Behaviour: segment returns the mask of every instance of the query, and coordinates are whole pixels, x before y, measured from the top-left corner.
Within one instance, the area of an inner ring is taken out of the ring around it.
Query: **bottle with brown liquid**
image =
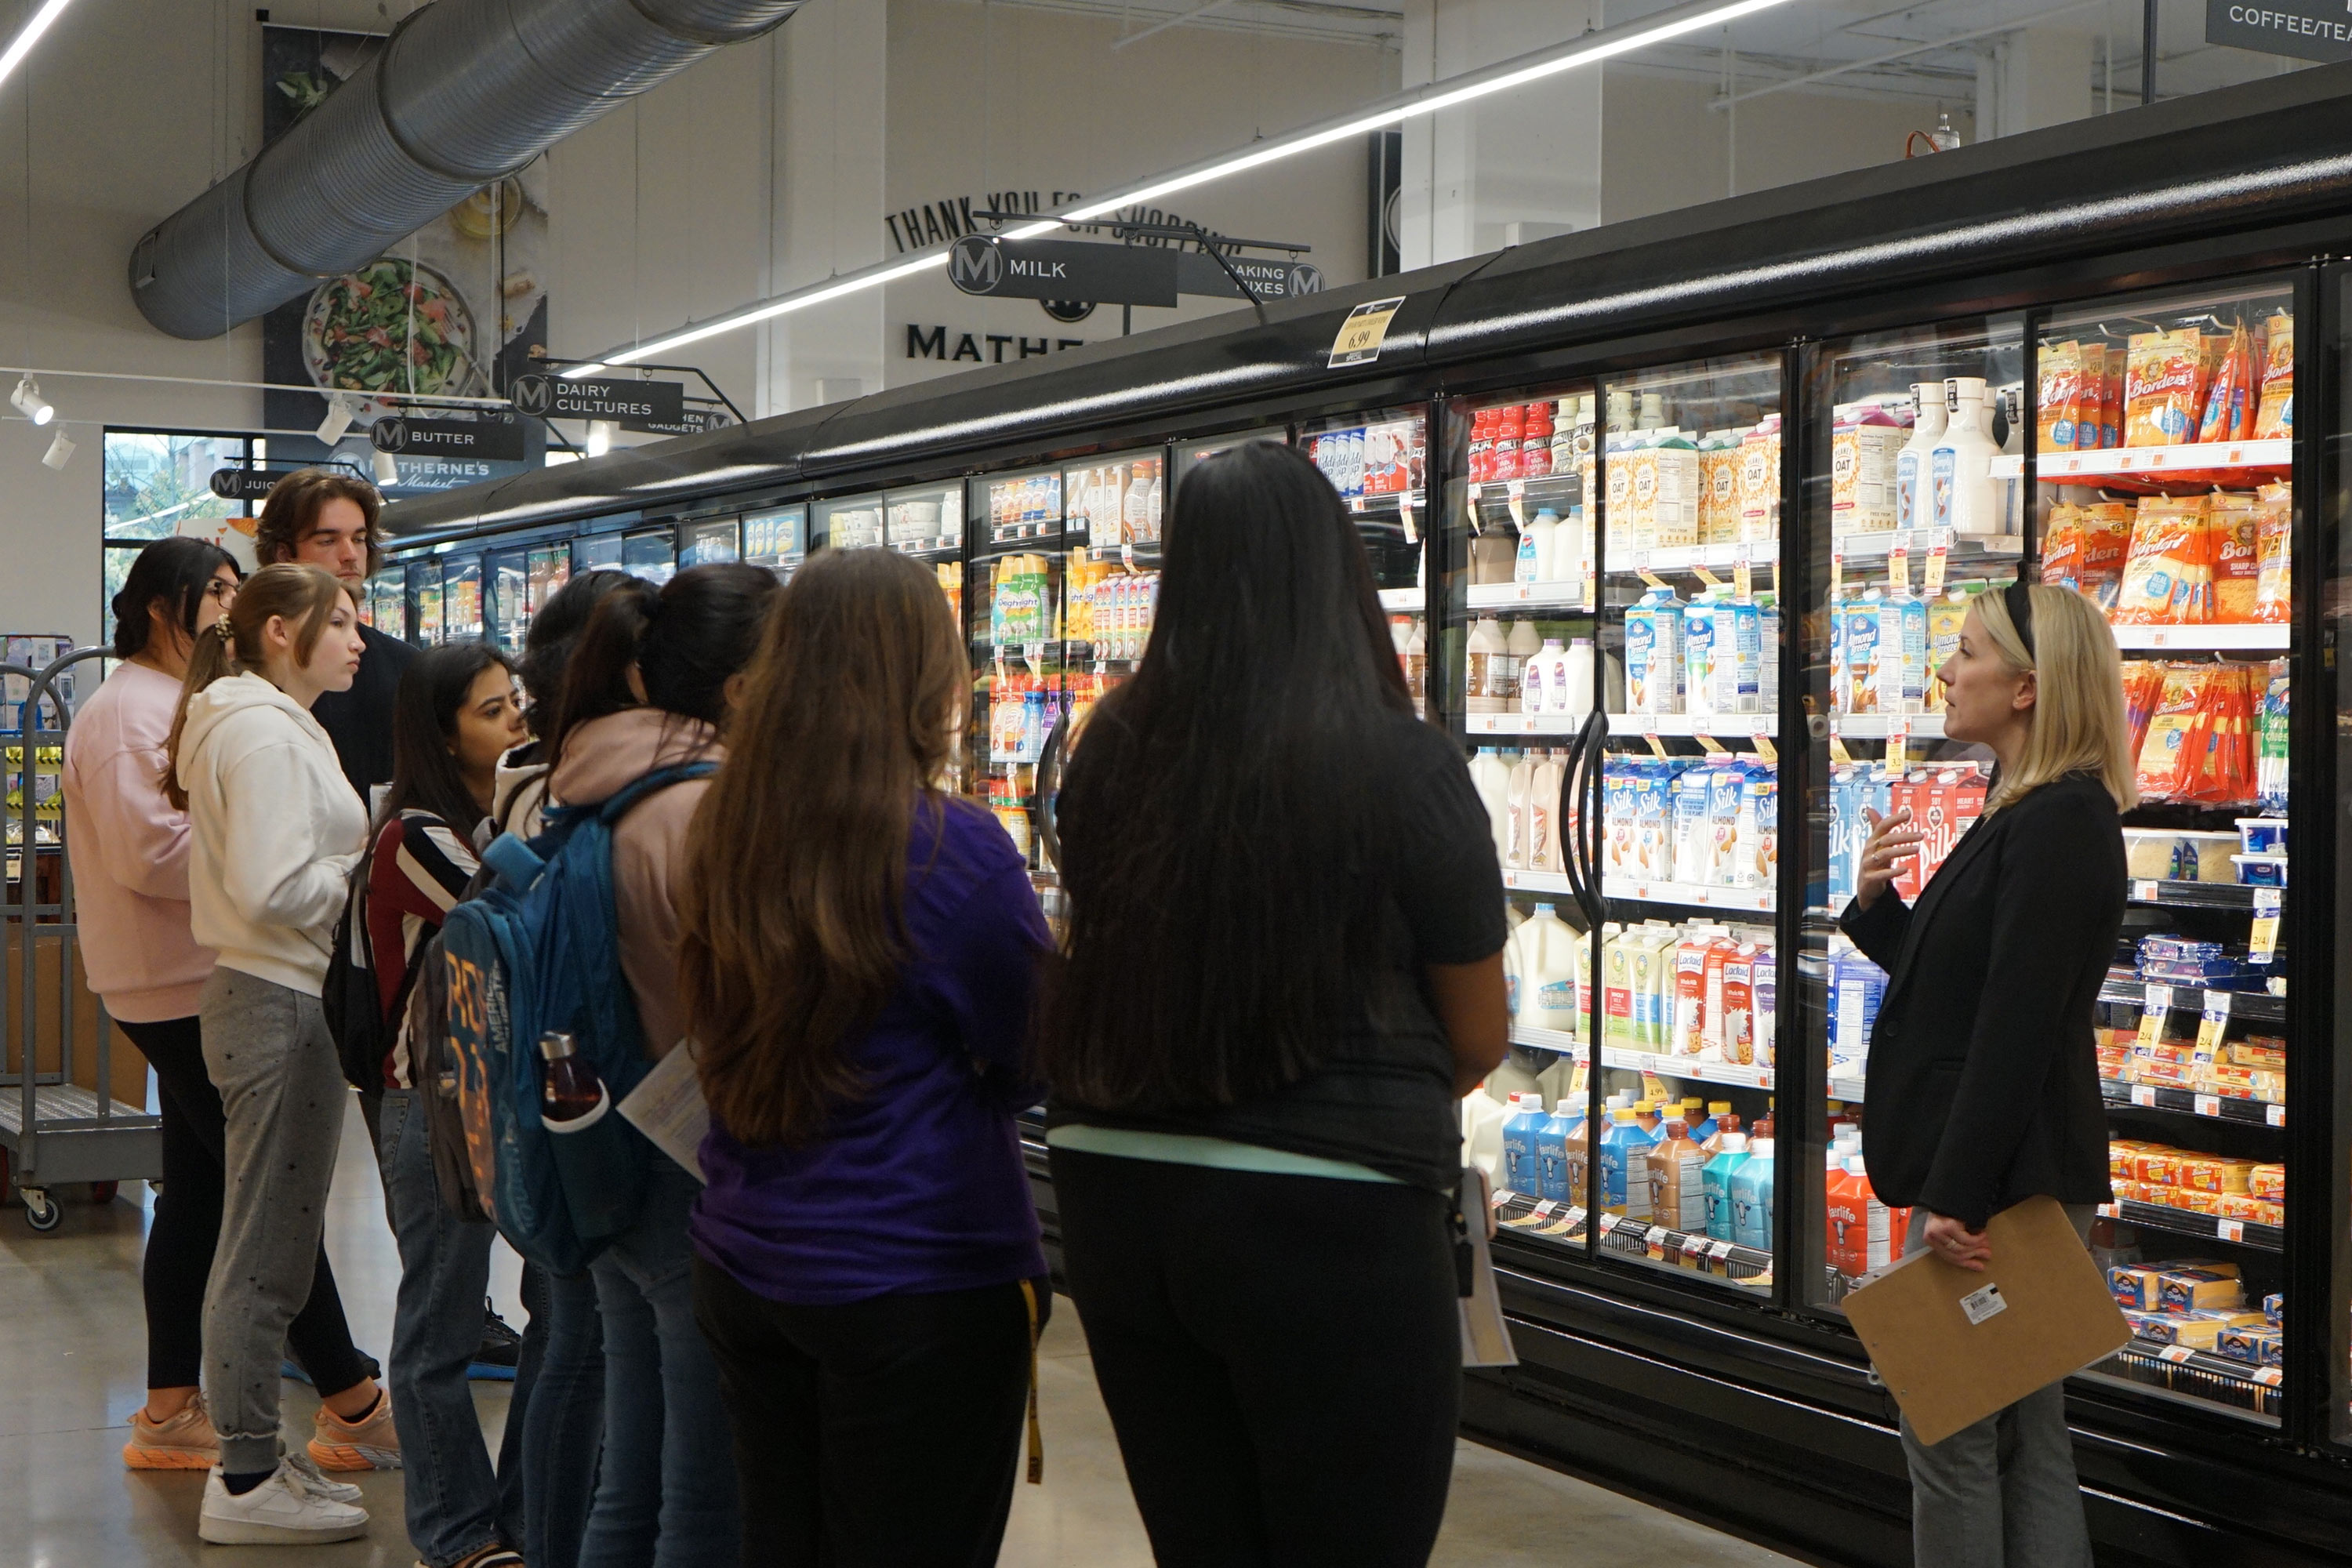
[[[541,1113],[544,1122],[565,1124],[591,1115],[605,1101],[604,1088],[593,1066],[577,1055],[572,1035],[551,1031],[542,1035],[539,1047],[545,1063]]]

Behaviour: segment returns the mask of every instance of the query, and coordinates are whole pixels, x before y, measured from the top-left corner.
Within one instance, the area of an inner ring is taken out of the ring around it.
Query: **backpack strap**
[[[614,826],[635,805],[647,796],[678,784],[710,775],[717,771],[718,763],[706,759],[675,764],[649,772],[628,784],[594,808],[601,821],[609,828]]]

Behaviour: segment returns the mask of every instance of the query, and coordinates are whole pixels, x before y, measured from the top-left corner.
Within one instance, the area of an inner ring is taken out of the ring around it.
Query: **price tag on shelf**
[[[1884,764],[1890,773],[1898,772],[1907,767],[1907,741],[1909,731],[1907,720],[1898,717],[1890,717],[1886,721],[1886,738]]]
[[[1833,550],[1830,561],[1830,572],[1827,598],[1833,604],[1842,597],[1843,555],[1842,550]]]
[[[2117,1201],[2096,1205],[2097,1213],[2107,1217],[2121,1217],[2121,1205]]]
[[[1507,1189],[1496,1189],[1490,1195],[1490,1207],[1499,1210],[1507,1205],[1517,1195]]]
[[[1654,1261],[1665,1262],[1667,1250],[1664,1245],[1663,1233],[1652,1236],[1646,1242],[1646,1255]]]
[[[1909,559],[1909,535],[1907,531],[1895,531],[1890,537],[1890,547],[1887,553],[1888,584],[1891,591],[1907,595],[1909,590],[1908,563]]]
[[[2253,892],[2253,918],[2251,924],[2249,939],[2249,958],[2253,963],[2267,964],[2274,958],[2283,898],[2282,889],[2256,888]]]
[[[1713,738],[1710,726],[1704,725],[1704,721],[1694,721],[1692,734],[1707,755],[1727,755],[1727,749]]]
[[[2282,1128],[2286,1125],[2285,1108],[2283,1104],[2272,1103],[2265,1106],[2265,1121],[2269,1126]]]
[[[1637,574],[1643,582],[1651,588],[1660,590],[1667,588],[1668,584],[1662,579],[1645,568],[1637,569]]]
[[[2171,993],[2169,985],[2149,984],[2145,987],[2143,1010],[2137,1042],[2143,1048],[2152,1047],[2159,1042],[2166,1016],[2171,1005]]]
[[[1401,521],[1407,544],[1418,543],[1420,540],[1411,493],[1401,493],[1398,498]]]
[[[2132,1104],[2146,1108],[2154,1108],[2157,1104],[2157,1097],[2154,1086],[2143,1084],[2129,1085],[2129,1098]]]
[[[2194,1052],[2199,1060],[2210,1060],[2218,1053],[2226,1030],[2231,1010],[2231,992],[2209,990],[2205,992]]]
[[[2276,1367],[2261,1367],[2249,1374],[2250,1381],[2270,1387],[2279,1387],[2283,1382],[2282,1369]]]
[[[1595,1227],[1599,1235],[1606,1236],[1612,1233],[1619,1222],[1620,1216],[1612,1213],[1605,1212],[1599,1215],[1595,1223]]]
[[[1646,574],[1652,563],[1653,552],[1646,550],[1634,550],[1628,553],[1628,566],[1637,573]]]
[[[1923,597],[1931,600],[1942,595],[1948,551],[1948,531],[1937,531],[1937,541],[1928,551],[1923,585]]]
[[[2217,1219],[2216,1224],[2216,1233],[2220,1239],[2231,1242],[2242,1242],[2244,1237],[2243,1222],[2233,1219]]]
[[[1527,525],[1523,503],[1524,485],[1522,480],[1515,479],[1506,481],[1507,506],[1515,526],[1523,531]]]
[[[1735,1245],[1730,1241],[1722,1239],[1712,1239],[1706,1245],[1705,1250],[1711,1258],[1717,1262],[1727,1261]]]
[[[2176,1344],[2163,1347],[2158,1353],[2160,1360],[2176,1364],[2185,1363],[2190,1360],[2194,1352],[2189,1347]]]
[[[2135,901],[2152,902],[2158,900],[2159,889],[2158,879],[2142,879],[2133,881],[2131,897]]]
[[[2222,1114],[2219,1097],[2206,1094],[2198,1094],[2193,1097],[2193,1108],[2196,1113],[2201,1116],[2218,1118]]]
[[[1721,586],[1721,582],[1702,563],[1694,563],[1691,570],[1701,581],[1705,589],[1713,590]]]
[[[1736,598],[1745,601],[1752,596],[1752,570],[1745,551],[1734,561],[1733,571],[1734,590]]]
[[[1581,580],[1581,595],[1579,607],[1591,607],[1598,605],[1597,575],[1595,563],[1589,556],[1584,563],[1585,568]]]
[[[1777,751],[1772,742],[1759,728],[1753,736],[1753,744],[1759,760],[1769,764],[1778,764]]]
[[[1832,728],[1829,737],[1828,747],[1832,763],[1841,767],[1853,765],[1853,759],[1836,730]]]

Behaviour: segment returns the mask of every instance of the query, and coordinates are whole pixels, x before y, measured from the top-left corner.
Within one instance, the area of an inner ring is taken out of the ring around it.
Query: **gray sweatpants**
[[[1915,1562],[1918,1568],[2091,1568],[2093,1559],[2072,1450],[2062,1378],[1932,1446],[1919,1444],[1906,1419],[1900,1431],[1913,1489]],[[1905,1250],[1906,1256],[1925,1250],[1926,1210],[1916,1210]],[[2095,1208],[2068,1204],[2065,1210],[2078,1234],[2086,1237]]]
[[[204,1302],[204,1394],[219,1438],[224,1470],[232,1474],[270,1471],[279,1463],[280,1377],[287,1328],[310,1296],[348,1093],[319,999],[249,974],[217,966],[198,999],[205,1062],[225,1110],[225,1198],[220,1233]]]

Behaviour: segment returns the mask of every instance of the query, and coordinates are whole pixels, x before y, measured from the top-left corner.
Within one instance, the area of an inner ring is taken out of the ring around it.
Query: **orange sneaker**
[[[126,1468],[152,1470],[209,1470],[219,1463],[218,1440],[199,1393],[172,1416],[159,1423],[150,1418],[143,1407],[132,1414],[132,1436],[121,1451]]]
[[[315,1417],[315,1436],[308,1445],[308,1453],[322,1470],[348,1472],[378,1469],[398,1469],[403,1467],[402,1451],[393,1418],[388,1394],[380,1391],[375,1407],[362,1418],[347,1422],[321,1404]]]

